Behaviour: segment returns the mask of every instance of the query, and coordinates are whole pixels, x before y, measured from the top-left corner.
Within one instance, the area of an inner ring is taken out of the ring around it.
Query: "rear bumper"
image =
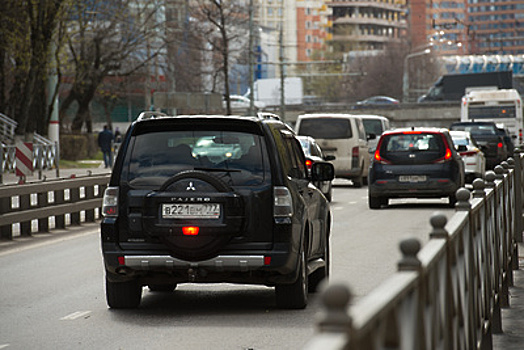
[[[449,179],[441,178],[443,179],[432,179],[416,184],[408,184],[402,183],[396,180],[381,180],[368,185],[369,195],[375,197],[402,198],[435,198],[446,197],[454,194],[459,187],[459,184]]]

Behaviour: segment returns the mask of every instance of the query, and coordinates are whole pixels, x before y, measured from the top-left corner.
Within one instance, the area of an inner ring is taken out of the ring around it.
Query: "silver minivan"
[[[295,129],[298,135],[310,136],[316,139],[326,156],[334,156],[335,158],[332,162],[335,168],[335,177],[344,178],[351,180],[356,187],[360,187],[364,184],[367,184],[368,170],[370,163],[367,138],[364,126],[361,117],[356,115],[345,114],[319,113],[317,114],[306,114],[298,116]]]

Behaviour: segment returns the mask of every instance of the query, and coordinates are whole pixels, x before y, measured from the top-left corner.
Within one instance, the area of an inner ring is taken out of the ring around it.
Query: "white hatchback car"
[[[463,159],[465,166],[465,174],[467,182],[472,182],[476,177],[484,177],[486,165],[485,157],[479,146],[469,132],[461,131],[450,131],[450,134],[457,150]]]

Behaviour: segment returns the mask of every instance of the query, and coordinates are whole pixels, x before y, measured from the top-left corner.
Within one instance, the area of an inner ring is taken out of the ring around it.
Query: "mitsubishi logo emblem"
[[[196,191],[196,188],[194,186],[192,181],[190,181],[186,189],[186,191]]]

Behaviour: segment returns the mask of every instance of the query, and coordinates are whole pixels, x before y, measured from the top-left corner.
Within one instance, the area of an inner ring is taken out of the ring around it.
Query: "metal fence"
[[[20,236],[29,236],[34,232],[47,232],[50,228],[50,218],[54,218],[54,228],[66,228],[66,214],[71,225],[79,225],[81,221],[94,222],[97,208],[101,208],[103,193],[108,184],[110,175],[97,175],[67,179],[56,179],[19,185],[8,185],[0,187],[0,237],[8,240],[13,239],[13,228],[18,224]]]
[[[350,307],[351,295],[349,288],[342,284],[328,286],[322,295],[323,313],[317,325],[317,332],[304,348],[325,350],[336,349],[364,350],[393,349],[492,349],[492,334],[502,332],[501,308],[509,306],[509,287],[513,282],[513,270],[518,269],[517,242],[522,242],[522,203],[523,157],[518,151],[515,159],[510,159],[486,174],[485,180],[475,179],[472,192],[464,188],[458,190],[456,211],[448,221],[445,215],[437,212],[430,219],[432,230],[429,234],[431,239],[423,248],[417,239],[408,239],[399,243],[403,258],[398,262],[398,271],[366,296]]]

